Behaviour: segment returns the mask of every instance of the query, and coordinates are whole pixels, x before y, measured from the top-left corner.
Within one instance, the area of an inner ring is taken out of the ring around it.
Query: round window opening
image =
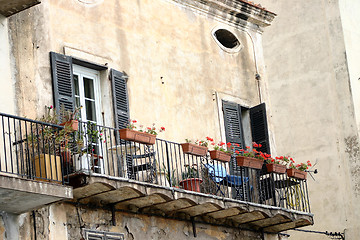
[[[225,47],[231,49],[238,47],[240,44],[239,40],[237,38],[234,34],[229,31],[225,29],[219,29],[215,31],[214,34],[219,43],[223,45]]]

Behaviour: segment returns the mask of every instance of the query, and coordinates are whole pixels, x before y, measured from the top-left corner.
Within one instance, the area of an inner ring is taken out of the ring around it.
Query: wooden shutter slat
[[[268,130],[266,114],[266,107],[265,102],[261,104],[256,106],[250,109],[250,113],[251,129],[253,142],[255,142],[262,145],[262,147],[261,148],[257,148],[257,150],[270,154],[270,145],[269,141]]]
[[[127,87],[126,78],[125,78],[123,73],[115,70],[111,68],[111,78],[112,82],[113,98],[114,109],[115,121],[115,127],[119,129],[126,127],[127,124],[129,120],[129,107],[128,98]]]
[[[51,64],[53,85],[54,101],[55,107],[58,113],[60,109],[63,105],[65,110],[74,111],[75,105],[74,89],[73,82],[73,78],[72,59],[71,57],[56,53],[50,51],[50,58]]]

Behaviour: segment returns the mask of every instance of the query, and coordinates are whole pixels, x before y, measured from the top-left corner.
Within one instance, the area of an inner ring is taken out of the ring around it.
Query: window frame
[[[80,99],[80,107],[82,104],[83,108],[80,111],[81,117],[80,119],[85,122],[90,121],[99,125],[103,125],[101,115],[102,110],[101,101],[100,75],[100,72],[96,70],[85,67],[75,64],[73,64],[73,70],[72,74],[78,76],[79,97]],[[86,106],[85,101],[86,99],[84,91],[84,77],[86,77],[90,79],[93,79],[94,83],[93,84],[95,108],[96,113],[95,115],[96,119],[95,121],[87,119],[86,114]],[[75,107],[76,105],[76,96],[74,93]],[[76,87],[75,83],[75,80],[73,80],[74,87],[74,91]]]

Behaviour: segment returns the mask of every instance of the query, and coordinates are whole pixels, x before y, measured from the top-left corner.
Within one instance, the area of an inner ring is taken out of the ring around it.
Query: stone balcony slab
[[[8,174],[9,175],[0,175],[0,211],[3,211],[16,214],[20,214],[26,212],[39,208],[47,204],[53,203],[61,200],[72,199],[73,196],[72,187],[64,186],[60,184],[45,182],[31,180],[19,178]]]
[[[74,197],[73,201],[83,204],[88,204],[115,209],[114,210],[123,211],[168,217],[181,220],[193,220],[210,224],[219,224],[232,227],[239,227],[256,231],[263,230],[269,233],[276,233],[295,228],[313,224],[313,214],[307,213],[271,206],[226,198],[169,187],[146,183],[128,179],[92,174],[91,176],[87,175],[78,175],[75,180],[71,181],[77,183],[74,187]],[[84,184],[78,184],[80,182]]]

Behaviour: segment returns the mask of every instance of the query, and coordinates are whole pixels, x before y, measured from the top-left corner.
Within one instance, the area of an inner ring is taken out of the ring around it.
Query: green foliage
[[[199,178],[199,174],[196,163],[191,166],[189,165],[185,165],[185,169],[183,173],[182,174],[182,179],[184,180],[190,178]]]

